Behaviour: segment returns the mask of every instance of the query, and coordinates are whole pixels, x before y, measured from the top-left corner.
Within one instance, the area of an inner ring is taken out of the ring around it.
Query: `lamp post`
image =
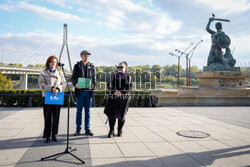
[[[178,58],[178,79],[177,84],[179,89],[179,80],[180,74],[179,76],[180,70],[180,59],[182,55],[179,56],[174,54],[170,52],[169,54],[172,56],[174,56]]]
[[[190,58],[188,59],[189,67],[189,71],[188,69],[189,74],[188,81],[188,86],[192,85],[190,84],[191,80],[191,58],[193,57],[194,53],[195,50],[200,43],[204,41],[202,40],[201,39],[189,53],[190,54]]]
[[[180,53],[180,55],[181,57],[184,53],[186,55],[186,86],[188,86],[188,73],[189,75],[188,71],[189,67],[188,69],[188,55],[190,54],[185,53],[193,44],[192,42],[184,51],[180,51],[179,49],[175,49],[176,52]]]

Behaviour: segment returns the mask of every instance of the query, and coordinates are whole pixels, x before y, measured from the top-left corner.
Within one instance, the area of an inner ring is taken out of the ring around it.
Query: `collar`
[[[84,66],[85,67],[90,65],[90,62],[87,62],[85,66],[82,60],[81,61],[82,66]]]
[[[55,73],[56,71],[56,69],[53,69],[49,67],[49,71],[52,73]]]

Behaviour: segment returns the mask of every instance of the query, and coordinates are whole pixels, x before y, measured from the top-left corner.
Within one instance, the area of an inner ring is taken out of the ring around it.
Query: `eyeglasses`
[[[123,66],[117,66],[117,69],[123,69],[125,67]]]
[[[57,63],[57,61],[50,61],[50,63]]]

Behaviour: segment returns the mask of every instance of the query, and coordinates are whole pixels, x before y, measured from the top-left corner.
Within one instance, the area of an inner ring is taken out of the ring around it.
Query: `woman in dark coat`
[[[108,97],[107,103],[105,107],[104,112],[107,116],[108,117],[110,130],[108,134],[109,139],[110,138],[115,135],[114,134],[114,126],[117,118],[118,120],[118,137],[122,136],[122,128],[125,122],[126,116],[126,114],[128,110],[131,97],[130,96],[130,91],[132,87],[131,77],[127,71],[127,66],[128,68],[127,62],[123,61],[117,66],[117,72],[115,72],[115,74],[111,76],[111,82],[108,82],[108,87],[111,93]]]

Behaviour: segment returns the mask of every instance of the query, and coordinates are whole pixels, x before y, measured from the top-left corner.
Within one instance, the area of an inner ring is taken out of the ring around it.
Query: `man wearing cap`
[[[93,91],[95,87],[95,69],[93,64],[89,62],[89,58],[91,54],[91,53],[85,50],[83,50],[80,54],[82,60],[78,62],[74,66],[72,77],[72,82],[75,87],[75,93],[77,106],[76,121],[76,131],[74,135],[75,136],[76,136],[80,135],[81,131],[82,119],[82,112],[83,106],[84,104],[85,114],[85,135],[93,136],[93,134],[90,129],[90,107],[91,107]],[[80,88],[78,84],[78,79],[79,77],[86,78],[90,78],[92,79],[92,83],[91,88]]]

